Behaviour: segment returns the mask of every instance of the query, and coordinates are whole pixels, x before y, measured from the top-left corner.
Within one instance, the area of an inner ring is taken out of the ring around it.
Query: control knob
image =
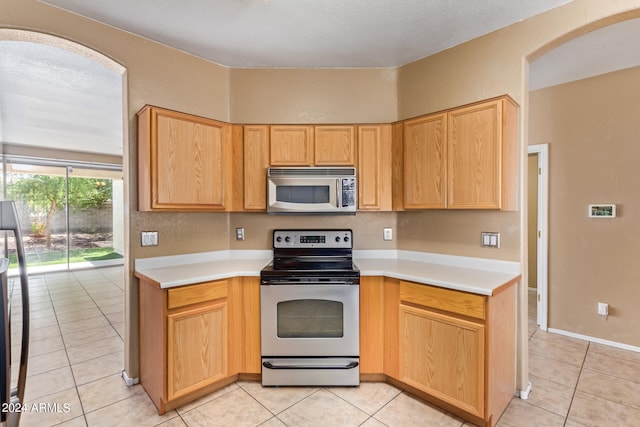
[[[292,239],[288,236],[285,237],[285,242],[289,243],[291,240]]]
[[[335,239],[336,242],[340,242],[341,239],[340,236],[336,236]]]
[[[282,240],[282,238],[283,237],[280,236],[276,237],[276,241],[279,242],[283,241]]]

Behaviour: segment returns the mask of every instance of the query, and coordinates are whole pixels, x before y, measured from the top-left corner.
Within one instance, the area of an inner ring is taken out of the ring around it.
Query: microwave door
[[[340,196],[339,181],[334,178],[319,179],[297,178],[284,177],[282,178],[273,178],[269,180],[269,212],[334,212],[339,210],[340,202]]]

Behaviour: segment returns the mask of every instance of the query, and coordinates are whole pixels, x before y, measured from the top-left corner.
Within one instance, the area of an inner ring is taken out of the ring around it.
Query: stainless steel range
[[[261,328],[262,384],[267,386],[292,385],[353,386],[359,385],[359,270],[354,266],[352,258],[353,239],[352,230],[275,230],[273,234],[274,261],[261,271]]]

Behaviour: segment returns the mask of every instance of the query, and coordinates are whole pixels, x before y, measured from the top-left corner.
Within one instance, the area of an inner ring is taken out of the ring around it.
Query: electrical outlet
[[[391,228],[384,228],[383,231],[383,240],[387,241],[391,241],[393,238],[393,229]]]
[[[597,310],[599,315],[602,316],[606,318],[608,315],[608,308],[609,308],[607,303],[600,303],[599,301],[598,305],[598,309]]]
[[[240,228],[236,228],[236,240],[244,240],[245,238],[244,227],[238,227]]]
[[[481,232],[481,246],[483,247],[496,248],[500,248],[500,233],[496,232]]]
[[[141,245],[144,246],[157,246],[158,244],[158,232],[156,231],[150,231],[144,232],[145,231],[141,232]]]

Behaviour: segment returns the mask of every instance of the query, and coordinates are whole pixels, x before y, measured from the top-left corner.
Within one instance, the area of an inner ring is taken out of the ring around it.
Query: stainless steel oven
[[[352,230],[275,230],[274,235],[274,262],[261,271],[261,325],[262,385],[359,385],[359,271],[352,264]]]

